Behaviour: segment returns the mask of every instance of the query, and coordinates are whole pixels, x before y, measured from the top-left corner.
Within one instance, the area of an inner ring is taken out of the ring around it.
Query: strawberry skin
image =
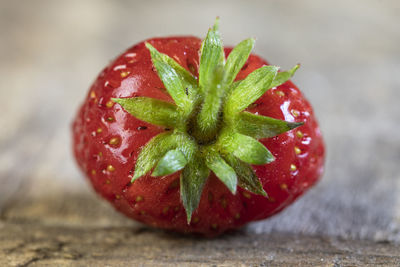
[[[324,143],[311,106],[296,86],[290,81],[269,90],[245,110],[253,113],[291,122],[305,122],[302,126],[271,138],[259,139],[275,157],[275,161],[264,165],[252,165],[268,197],[257,195],[239,187],[235,195],[211,172],[204,187],[199,204],[188,225],[185,209],[180,198],[179,176],[180,172],[157,178],[151,177],[149,173],[132,183],[136,163],[140,150],[156,135],[171,129],[154,125],[135,118],[110,99],[145,96],[173,103],[157,73],[152,63],[150,54],[143,42],[130,48],[111,63],[101,72],[93,84],[73,123],[73,147],[76,160],[79,166],[89,179],[95,190],[106,199],[118,210],[129,217],[154,227],[187,233],[197,233],[208,236],[214,236],[228,230],[237,228],[249,222],[266,218],[282,210],[317,182],[323,170],[324,158]],[[194,37],[172,37],[146,40],[159,51],[171,57],[197,78],[199,67],[199,52],[202,40]],[[252,53],[235,79],[242,80],[255,70],[269,63]],[[231,52],[232,48],[225,48],[226,57]]]

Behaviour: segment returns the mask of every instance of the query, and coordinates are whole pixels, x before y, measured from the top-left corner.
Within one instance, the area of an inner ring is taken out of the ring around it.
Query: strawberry
[[[152,226],[187,233],[196,233],[211,236],[239,227],[249,222],[266,218],[282,210],[317,182],[322,172],[324,160],[324,146],[321,134],[311,106],[296,86],[289,80],[299,66],[282,72],[251,52],[254,43],[253,39],[244,40],[234,48],[223,48],[216,21],[203,42],[195,37],[174,37],[149,39],[130,48],[105,68],[94,82],[73,124],[73,143],[76,160],[96,191],[109,201],[117,209],[129,217]]]

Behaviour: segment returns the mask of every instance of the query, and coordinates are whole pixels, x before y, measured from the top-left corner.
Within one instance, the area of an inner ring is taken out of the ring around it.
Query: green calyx
[[[268,89],[281,85],[290,79],[299,66],[297,65],[291,70],[284,72],[278,72],[278,67],[266,66],[259,68],[240,81],[233,81],[247,60],[254,45],[254,39],[247,39],[238,44],[225,60],[224,50],[218,30],[218,19],[215,24],[209,31],[206,38],[202,43],[199,70],[199,77],[195,77],[173,59],[159,52],[151,44],[146,43],[154,66],[167,91],[172,98],[175,104],[147,97],[117,98],[113,100],[138,119],[157,125],[167,127],[174,130],[157,135],[144,146],[137,159],[131,183],[150,172],[153,177],[165,176],[181,170],[180,183],[181,199],[186,210],[188,223],[199,204],[203,188],[211,171],[225,184],[232,194],[235,194],[238,186],[256,194],[267,196],[251,165],[261,165],[270,163],[275,159],[271,152],[256,139],[273,137],[303,124],[295,123],[249,113],[245,109],[264,94]]]

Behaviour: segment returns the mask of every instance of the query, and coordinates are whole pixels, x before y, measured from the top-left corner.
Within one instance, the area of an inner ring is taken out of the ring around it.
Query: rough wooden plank
[[[159,230],[152,229],[124,218],[113,210],[108,204],[100,200],[93,194],[64,194],[59,196],[45,197],[37,199],[26,199],[10,203],[3,212],[0,223],[0,266],[173,266],[319,266],[395,266],[400,264],[400,246],[385,242],[379,243],[368,241],[345,240],[332,237],[309,236],[278,232],[257,234],[249,227],[232,232],[215,239],[207,239],[191,236],[184,236]]]
[[[350,266],[398,266],[400,262],[399,247],[384,243],[382,244],[363,241],[347,241],[329,237],[324,238],[283,234],[281,233],[255,235],[241,231],[225,235],[217,239],[200,239],[196,237],[185,237],[143,227],[80,227],[46,226],[38,224],[22,223],[3,223],[1,225],[0,238],[1,242],[0,253],[0,266]]]

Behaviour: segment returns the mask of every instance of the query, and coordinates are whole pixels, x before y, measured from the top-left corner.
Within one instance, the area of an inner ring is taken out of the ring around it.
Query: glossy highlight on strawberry
[[[254,43],[253,39],[244,40],[234,48],[223,48],[219,34],[217,22],[209,31],[204,41],[194,37],[173,37],[149,39],[130,48],[102,71],[92,86],[73,124],[74,151],[77,162],[90,180],[96,191],[112,203],[114,207],[129,217],[152,226],[187,233],[198,233],[208,236],[214,236],[227,230],[239,227],[249,222],[266,218],[282,210],[315,183],[323,172],[324,146],[321,134],[311,106],[296,86],[289,80],[299,66],[287,71],[280,71],[259,57],[250,53]]]

